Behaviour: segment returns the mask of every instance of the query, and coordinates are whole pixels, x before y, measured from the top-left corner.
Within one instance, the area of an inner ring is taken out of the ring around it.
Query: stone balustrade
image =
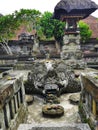
[[[3,75],[0,80],[0,129],[7,130],[17,130],[18,125],[21,123],[25,122],[26,120],[27,110],[25,100],[25,94],[23,82],[23,73],[20,73],[16,71],[14,72],[10,72],[5,75],[3,73]]]

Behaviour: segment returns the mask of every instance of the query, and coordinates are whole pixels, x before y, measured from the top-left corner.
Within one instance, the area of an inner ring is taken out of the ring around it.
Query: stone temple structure
[[[62,0],[55,6],[54,11],[54,13],[53,18],[58,19],[66,23],[65,32],[65,34],[63,38],[63,44],[64,42],[62,49],[61,58],[66,59],[73,58],[77,59],[77,56],[75,55],[79,55],[79,52],[81,56],[80,48],[80,44],[79,46],[80,41],[80,37],[79,30],[78,21],[87,17],[93,12],[97,9],[98,9],[98,7],[95,3],[90,0]]]
[[[65,34],[63,38],[63,44],[61,56],[62,59],[70,59],[72,63],[73,60],[77,65],[77,61],[78,62],[81,64],[82,53],[80,50],[80,39],[81,39],[80,35],[79,28],[78,24],[79,20],[83,19],[87,17],[93,12],[97,9],[98,9],[98,5],[97,5],[93,2],[89,0],[61,0],[56,6],[54,10],[54,18],[57,19],[58,19],[66,23],[65,32]],[[88,77],[85,72],[85,76],[83,73],[81,77],[82,79],[82,90],[81,99],[83,104],[82,107],[80,104],[79,110],[80,108],[80,113],[83,113],[81,114],[85,113],[84,118],[86,118],[92,129],[95,129],[96,122],[98,122],[97,115],[98,115],[97,110],[98,112],[97,106],[98,102],[97,100],[97,96],[95,95],[98,95],[97,90],[97,86],[95,81],[96,80],[92,81],[94,78],[94,74],[91,79],[90,75],[91,77],[91,72]],[[87,105],[84,105],[85,104]],[[82,109],[82,112],[81,111]]]
[[[80,82],[78,82],[78,78],[73,71],[73,65],[74,67],[73,59],[76,60],[80,61],[82,56],[81,52],[79,48],[79,43],[80,37],[77,22],[81,19],[85,18],[86,17],[97,9],[98,7],[97,5],[89,0],[61,0],[56,6],[54,10],[54,18],[61,20],[65,22],[66,22],[65,34],[63,44],[61,57],[63,60],[59,59],[58,61],[50,61],[44,60],[41,62],[37,61],[33,63],[31,72],[29,73],[28,78],[29,84],[27,84],[30,88],[29,90],[46,97],[46,100],[49,96],[49,94],[54,94],[55,93],[59,92],[57,96],[57,97],[64,92],[70,92],[73,90],[72,92],[77,92],[80,91]],[[1,95],[0,96],[0,114],[2,118],[0,118],[0,129],[9,130],[13,130],[17,129],[18,125],[25,122],[26,118],[27,111],[26,110],[26,104],[24,99],[25,93],[23,83],[23,76],[26,74],[15,73],[15,72],[10,75],[6,75],[6,76],[1,78],[1,82],[0,83],[1,84],[0,91]],[[89,126],[86,124],[65,124],[65,122],[61,123],[63,124],[33,124],[21,124],[18,129],[19,130],[48,130],[46,129],[55,130],[53,129],[62,130],[90,130]],[[67,60],[69,64],[67,64],[66,66]],[[2,78],[4,78],[4,82],[2,81],[3,79]],[[48,105],[49,102],[46,101]],[[50,92],[50,87],[51,89],[51,93]],[[48,92],[48,96],[47,98],[47,94]],[[73,82],[73,87],[72,85]]]

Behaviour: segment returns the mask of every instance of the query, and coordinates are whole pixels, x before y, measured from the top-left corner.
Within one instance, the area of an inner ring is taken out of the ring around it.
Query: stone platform
[[[84,123],[85,124],[70,124],[62,123],[60,124],[40,124],[42,125],[38,124],[21,124],[18,129],[19,130],[90,130],[89,126],[88,125]]]

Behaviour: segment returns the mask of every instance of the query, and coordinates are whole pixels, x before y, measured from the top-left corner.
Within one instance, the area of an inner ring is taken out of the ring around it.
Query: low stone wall
[[[31,70],[32,66],[33,63],[28,64],[22,63],[20,64],[16,64],[14,67],[15,70]]]

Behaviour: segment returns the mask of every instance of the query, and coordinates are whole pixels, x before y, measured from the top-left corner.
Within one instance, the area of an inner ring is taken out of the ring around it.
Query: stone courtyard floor
[[[27,123],[40,124],[45,123],[43,124],[47,123],[45,124],[50,123],[63,123],[61,122],[70,123],[81,123],[80,117],[78,113],[78,105],[74,105],[70,103],[69,98],[69,96],[73,94],[74,93],[69,94],[64,94],[60,96],[60,104],[58,104],[64,107],[64,115],[62,117],[54,118],[43,117],[42,112],[42,106],[45,105],[44,100],[42,97],[34,96],[34,100],[32,104],[30,105],[28,105],[28,114]]]

